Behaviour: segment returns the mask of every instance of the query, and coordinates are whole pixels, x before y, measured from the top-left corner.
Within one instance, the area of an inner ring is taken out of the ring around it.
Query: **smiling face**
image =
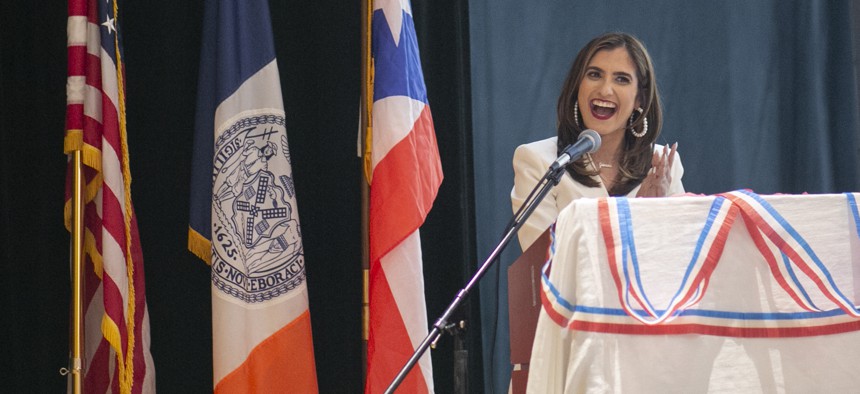
[[[604,49],[596,52],[587,67],[579,87],[577,100],[585,127],[596,131],[603,137],[612,136],[623,137],[627,123],[633,110],[639,106],[638,95],[639,91],[636,68],[626,48],[620,47],[612,49]]]

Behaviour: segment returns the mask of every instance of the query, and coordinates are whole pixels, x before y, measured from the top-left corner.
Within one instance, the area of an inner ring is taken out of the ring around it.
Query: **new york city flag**
[[[275,55],[267,0],[207,0],[205,9],[192,173],[189,249],[211,264],[213,332],[213,378],[216,392],[233,393],[317,392],[317,388],[303,251],[277,63]]]

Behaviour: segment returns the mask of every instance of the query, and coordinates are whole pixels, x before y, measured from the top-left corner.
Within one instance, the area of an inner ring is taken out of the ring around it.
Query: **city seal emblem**
[[[292,174],[283,113],[269,110],[244,113],[229,122],[216,140],[213,164],[212,281],[218,290],[247,303],[260,303],[277,298],[305,284],[304,258],[292,179]]]

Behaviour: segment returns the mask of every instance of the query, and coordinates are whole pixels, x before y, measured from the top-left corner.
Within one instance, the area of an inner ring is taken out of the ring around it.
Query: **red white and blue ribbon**
[[[766,240],[770,242],[781,252],[783,264],[771,264],[772,273],[785,292],[791,296],[802,308],[812,311],[821,311],[810,299],[806,289],[802,286],[791,266],[792,264],[813,282],[825,297],[851,316],[860,317],[860,312],[852,301],[848,299],[838,287],[829,271],[810,245],[779,212],[758,195],[749,191],[742,190],[724,194],[728,198],[736,205],[740,207],[749,231],[754,240],[759,239],[756,245],[761,253],[769,263],[773,258],[773,250],[765,245]],[[791,281],[785,280],[785,276],[791,277]],[[848,195],[849,201],[854,196]]]
[[[604,199],[598,202],[599,215],[603,237],[606,247],[610,270],[623,308],[630,316],[647,325],[655,325],[674,319],[678,311],[686,309],[696,304],[704,294],[709,278],[719,259],[736,215],[736,209],[722,197],[716,197],[711,207],[699,237],[692,257],[686,268],[681,283],[667,306],[661,310],[656,310],[649,301],[642,284],[629,203],[626,198]],[[638,312],[636,305],[644,309],[645,313]],[[615,224],[619,225],[617,229],[613,229]]]
[[[624,198],[601,199],[597,203],[600,232],[606,249],[608,269],[614,283],[621,308],[582,305],[567,299],[548,278],[549,262],[544,269],[542,298],[544,310],[557,325],[577,330],[635,334],[683,334],[692,333],[739,337],[792,337],[830,334],[860,330],[860,310],[837,285],[833,275],[809,243],[772,205],[754,193],[742,190],[715,196],[696,242],[692,256],[677,287],[667,304],[658,309],[650,300],[641,279],[641,269],[636,251],[634,225],[628,200]],[[764,258],[776,283],[803,311],[791,312],[747,312],[698,309],[694,308],[706,293],[710,277],[720,260],[729,232],[739,213],[755,245]],[[845,193],[847,204],[855,226],[851,236],[860,237],[860,216],[854,194]],[[822,300],[834,304],[827,309]]]

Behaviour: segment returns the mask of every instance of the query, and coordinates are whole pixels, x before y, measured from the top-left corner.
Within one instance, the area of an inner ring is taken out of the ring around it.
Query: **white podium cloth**
[[[556,224],[549,274],[543,276],[542,303],[530,364],[528,393],[817,393],[860,392],[860,313],[855,306],[860,298],[860,245],[856,194],[759,196],[742,190],[717,196],[650,199],[579,199],[562,211]]]

